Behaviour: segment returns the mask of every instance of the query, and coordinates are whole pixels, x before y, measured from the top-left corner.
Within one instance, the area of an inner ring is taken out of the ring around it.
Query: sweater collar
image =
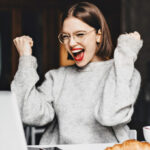
[[[85,66],[80,68],[81,67],[79,67],[75,65],[77,71],[82,72],[88,72],[96,70],[100,67],[105,67],[105,65],[108,65],[113,63],[113,59],[112,59],[105,61],[91,62]]]

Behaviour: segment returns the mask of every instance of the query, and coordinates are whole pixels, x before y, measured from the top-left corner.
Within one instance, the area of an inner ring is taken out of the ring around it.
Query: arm
[[[21,37],[14,41],[20,56],[18,69],[15,76],[13,82],[12,80],[11,88],[12,92],[14,92],[17,98],[20,111],[23,122],[28,124],[31,125],[44,125],[49,122],[53,120],[54,116],[54,110],[52,106],[52,103],[54,99],[53,96],[53,78],[51,72],[48,72],[45,77],[47,78],[45,80],[41,87],[37,88],[35,86],[36,82],[40,79],[36,71],[37,65],[35,57],[31,56],[32,51],[31,46],[32,42],[30,38],[25,37]]]
[[[134,63],[137,57],[137,55],[139,51],[142,46],[142,40],[139,39],[134,37],[133,33],[131,34],[124,34],[119,37],[117,46],[115,50],[114,57],[114,63],[109,73],[105,84],[103,93],[102,100],[98,102],[98,105],[96,106],[95,113],[96,118],[102,125],[107,126],[115,126],[121,124],[125,124],[129,122],[133,113],[133,106],[136,100],[139,91],[141,79],[140,75],[136,69],[134,67]],[[139,33],[134,33],[137,34]]]

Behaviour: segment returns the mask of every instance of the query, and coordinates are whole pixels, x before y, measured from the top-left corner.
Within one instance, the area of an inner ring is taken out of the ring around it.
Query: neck
[[[98,56],[96,56],[90,61],[93,62],[103,61],[103,59]]]

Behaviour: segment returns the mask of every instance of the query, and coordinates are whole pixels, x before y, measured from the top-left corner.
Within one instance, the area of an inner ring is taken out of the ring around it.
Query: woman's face
[[[102,35],[96,34],[96,33],[95,29],[77,18],[73,17],[69,17],[64,20],[62,31],[63,35],[63,37],[65,40],[65,45],[64,43],[65,48],[70,54],[73,58],[77,66],[82,67],[86,65],[90,62],[98,61],[102,60],[97,56],[96,57],[97,47],[97,42],[100,42],[100,36]]]

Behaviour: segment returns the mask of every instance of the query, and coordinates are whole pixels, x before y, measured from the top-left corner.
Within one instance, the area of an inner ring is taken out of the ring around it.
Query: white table
[[[51,147],[53,150],[53,147],[57,147],[63,150],[105,150],[106,147],[110,147],[114,145],[116,143],[102,143],[100,144],[79,144],[69,145],[71,144],[67,145],[69,144],[65,145],[50,145],[52,146],[46,145],[43,146],[39,145],[34,145],[28,146],[29,150],[39,150],[40,148],[45,150],[48,149],[46,150],[51,150]]]

